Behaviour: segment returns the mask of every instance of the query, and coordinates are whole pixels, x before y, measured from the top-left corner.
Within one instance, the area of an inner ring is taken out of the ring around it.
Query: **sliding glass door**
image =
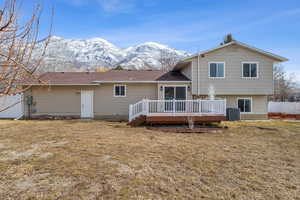
[[[165,111],[168,112],[174,112],[172,111],[179,112],[184,112],[186,107],[185,102],[183,101],[177,101],[173,102],[173,100],[186,100],[187,94],[186,94],[187,89],[186,86],[165,86],[164,89],[164,99],[169,101],[166,101],[165,104]],[[175,109],[174,107],[175,105]]]

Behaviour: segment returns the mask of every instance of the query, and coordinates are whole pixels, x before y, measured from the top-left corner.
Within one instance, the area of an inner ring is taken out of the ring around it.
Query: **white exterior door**
[[[81,93],[81,118],[92,118],[94,117],[93,106],[93,100],[94,92],[91,90],[82,90]]]

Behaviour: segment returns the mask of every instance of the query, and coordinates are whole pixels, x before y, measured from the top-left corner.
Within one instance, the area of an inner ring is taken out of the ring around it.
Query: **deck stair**
[[[142,116],[139,116],[134,119],[130,122],[129,121],[128,125],[133,126],[139,126],[146,123],[146,116],[144,115],[140,115]]]

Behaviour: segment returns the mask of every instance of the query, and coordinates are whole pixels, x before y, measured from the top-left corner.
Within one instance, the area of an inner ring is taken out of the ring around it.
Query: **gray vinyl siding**
[[[212,85],[215,89],[216,94],[223,95],[245,95],[249,94],[256,95],[269,95],[273,94],[273,67],[274,61],[273,59],[261,54],[244,48],[236,45],[232,45],[209,53],[204,56],[199,58],[199,67],[200,71],[197,74],[197,57],[193,58],[192,67],[193,75],[192,80],[193,94],[203,95],[207,95],[209,86]],[[208,77],[208,62],[225,62],[225,79],[214,79]],[[258,71],[258,78],[248,79],[242,77],[242,62],[259,62]],[[200,72],[200,77],[197,76]]]
[[[126,97],[114,97],[113,90],[114,84],[102,84],[99,89],[95,91],[94,104],[94,111],[96,116],[99,115],[128,115],[129,105],[135,103],[144,99],[157,99],[158,94],[157,91],[157,84],[153,83],[133,83],[129,84],[126,84]]]
[[[114,97],[113,90],[114,92],[114,84],[110,84],[102,84],[98,86],[54,86],[50,87],[46,86],[38,87],[40,86],[33,86],[26,94],[27,96],[32,95],[34,104],[31,108],[31,112],[32,116],[46,115],[63,116],[80,116],[81,112],[81,90],[94,90],[94,113],[95,117],[100,116],[104,119],[106,115],[110,117],[115,116],[123,116],[127,117],[128,115],[129,104],[133,104],[143,99],[157,99],[158,95],[157,88],[158,88],[156,83],[134,83],[126,84],[126,97]],[[25,109],[27,115],[28,105]]]
[[[220,98],[226,99],[227,108],[237,108],[238,106],[238,98],[251,98],[252,102],[252,112],[248,114],[267,114],[268,112],[267,107],[268,109],[268,100],[267,96],[263,95],[257,95],[253,96],[249,95],[241,95],[237,96],[229,95],[227,96],[217,96]],[[247,115],[248,113],[247,114],[243,114],[243,115]]]

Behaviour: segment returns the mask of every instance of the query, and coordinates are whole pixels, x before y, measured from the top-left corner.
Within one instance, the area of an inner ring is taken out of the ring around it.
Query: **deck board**
[[[222,115],[211,115],[193,116],[187,116],[189,115],[184,116],[180,116],[174,115],[176,116],[146,116],[146,123],[149,124],[179,124],[188,123],[188,118],[191,117],[192,117],[195,123],[204,123],[217,122],[226,121],[226,116]]]

